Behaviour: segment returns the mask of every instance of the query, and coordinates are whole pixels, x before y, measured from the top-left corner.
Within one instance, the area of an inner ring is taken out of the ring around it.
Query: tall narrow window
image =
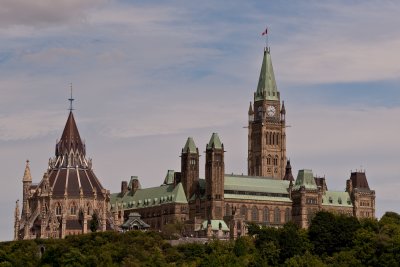
[[[225,211],[225,215],[227,216],[231,216],[232,214],[232,209],[230,205],[228,204],[226,204]]]
[[[72,215],[76,215],[76,212],[77,208],[75,202],[73,202],[70,207],[70,214]]]
[[[269,223],[270,219],[269,221],[269,211],[268,207],[265,207],[264,210],[264,222]]]
[[[61,215],[62,213],[62,207],[60,203],[57,203],[56,206],[55,211],[56,215]]]
[[[241,214],[246,221],[247,219],[247,208],[244,204],[241,208]]]
[[[281,221],[280,210],[277,206],[274,211],[274,223],[281,223]]]
[[[289,208],[286,208],[285,213],[285,223],[289,222],[291,219],[291,213]]]
[[[252,209],[252,221],[256,222],[259,220],[258,216],[259,218],[258,214],[258,210],[256,206],[255,205]]]

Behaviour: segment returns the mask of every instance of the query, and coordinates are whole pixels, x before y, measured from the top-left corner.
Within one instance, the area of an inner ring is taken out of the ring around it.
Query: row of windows
[[[259,192],[247,191],[229,190],[224,190],[224,194],[228,194],[245,195],[263,196],[280,197],[289,197],[289,194],[276,193],[264,192]]]
[[[254,205],[251,209],[251,221],[255,222],[259,222],[261,221],[265,223],[270,223],[270,211],[268,207],[264,207],[263,211],[262,218],[260,218],[259,213],[260,210],[255,206]],[[273,212],[273,220],[272,222],[277,224],[281,223],[281,210],[277,207],[276,206]],[[244,205],[243,204],[240,208],[240,215],[241,215],[246,219],[244,220],[249,220],[248,215],[248,208]],[[289,222],[291,219],[291,212],[290,208],[286,208],[285,211],[285,222]],[[232,207],[228,204],[227,203],[225,210],[226,216],[228,216],[232,214]]]
[[[360,206],[365,206],[369,207],[370,206],[370,202],[366,201],[361,201],[360,204]]]
[[[280,143],[280,134],[278,133],[271,132],[267,132],[266,137],[266,144],[269,145],[279,145]]]
[[[77,215],[78,208],[75,202],[74,202],[70,205],[69,212],[70,210],[70,215]],[[58,216],[62,215],[62,207],[61,203],[58,202],[55,207],[55,214]],[[90,203],[87,203],[87,214],[90,215],[91,208]]]

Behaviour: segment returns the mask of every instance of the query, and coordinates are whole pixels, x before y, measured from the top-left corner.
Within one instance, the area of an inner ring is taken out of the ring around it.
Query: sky
[[[343,190],[352,170],[365,170],[371,188],[376,191],[376,214],[379,218],[386,211],[400,212],[398,189],[400,185],[400,143],[398,139],[400,110],[400,29],[400,1],[216,1],[212,0],[196,1],[60,0],[2,0],[0,4],[0,164],[0,240],[12,240],[15,201],[22,198],[22,179],[26,162],[29,158],[34,183],[39,182],[47,168],[48,159],[54,156],[55,143],[61,134],[68,115],[70,82],[73,86],[75,117],[81,136],[85,139],[88,157],[92,157],[94,170],[104,187],[118,193],[121,182],[137,174],[143,187],[157,186],[161,184],[168,169],[180,170],[180,153],[188,136],[192,136],[201,153],[200,164],[204,166],[204,148],[213,132],[218,132],[226,150],[225,163],[226,173],[247,174],[247,110],[257,86],[265,41],[261,34],[268,25],[268,38],[277,84],[287,111],[287,150],[295,175],[299,169],[312,169],[315,175],[325,176],[329,190]],[[204,178],[204,167],[199,170]]]

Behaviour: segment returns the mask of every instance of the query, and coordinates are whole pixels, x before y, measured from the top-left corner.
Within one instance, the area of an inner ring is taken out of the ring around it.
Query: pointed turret
[[[264,48],[264,55],[258,83],[257,90],[254,97],[254,101],[265,100],[279,100],[279,93],[277,89],[272,63],[270,52],[270,48]]]
[[[23,182],[32,182],[32,180],[29,164],[29,160],[27,160],[26,163],[26,165],[23,178]]]
[[[223,148],[223,144],[221,142],[219,137],[217,133],[213,133],[208,144],[207,145],[207,149],[215,148],[217,149],[221,149]]]
[[[78,152],[84,156],[85,156],[85,146],[82,141],[80,137],[80,136],[72,111],[70,111],[65,127],[60,140],[59,141],[56,146],[56,156],[67,154],[72,150],[75,152]]]
[[[284,115],[286,114],[286,111],[284,101],[282,101],[282,103],[281,114]]]
[[[188,138],[184,147],[182,151],[182,153],[197,153],[197,148],[192,137],[188,137]]]
[[[249,116],[254,114],[253,107],[252,106],[252,102],[250,102],[248,114]]]
[[[293,182],[294,180],[294,178],[292,174],[292,168],[290,162],[290,160],[288,160],[287,163],[285,170],[285,175],[283,179],[283,180],[287,180]]]

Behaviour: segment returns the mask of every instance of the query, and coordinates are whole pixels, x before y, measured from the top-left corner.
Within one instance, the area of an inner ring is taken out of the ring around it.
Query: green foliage
[[[329,256],[336,252],[340,252],[341,250],[351,248],[353,245],[354,234],[361,226],[357,218],[343,215],[337,215],[327,212],[318,212],[312,221],[309,230],[309,236],[310,240],[314,246],[314,250],[318,256],[319,255],[327,254]]]
[[[89,225],[90,225],[90,228],[91,232],[96,232],[98,228],[99,224],[99,222],[98,217],[96,213],[93,213],[92,218]]]
[[[172,246],[161,234],[154,232],[131,231],[126,233],[108,232],[98,232],[74,236],[67,236],[64,240],[42,239],[0,243],[0,267],[19,266],[97,266],[102,267],[125,266],[129,267],[144,266],[248,266],[256,267],[273,266],[288,266],[292,267],[313,266],[351,267],[368,266],[400,266],[400,216],[392,212],[386,213],[379,222],[374,219],[363,219],[359,221],[352,217],[337,215],[325,212],[321,212],[316,214],[308,230],[300,229],[293,223],[289,223],[280,228],[269,227],[249,226],[249,231],[251,235],[239,238],[235,241],[225,241],[213,240],[205,244],[195,243]],[[174,233],[178,234],[183,228],[173,224]],[[46,248],[44,252],[40,258],[40,247]]]

